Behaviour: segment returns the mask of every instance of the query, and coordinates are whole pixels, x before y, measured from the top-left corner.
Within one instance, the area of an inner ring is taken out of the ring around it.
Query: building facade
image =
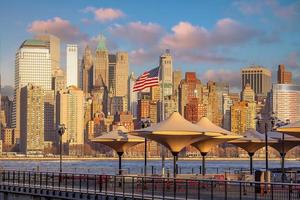
[[[160,80],[162,85],[160,86],[163,88],[162,92],[163,96],[167,96],[172,95],[173,91],[173,85],[172,87],[173,79],[173,63],[169,48],[160,56],[159,64],[160,68]]]
[[[64,124],[67,129],[62,137],[63,143],[70,145],[80,145],[84,144],[84,96],[83,91],[74,86],[70,86],[65,91],[61,91],[57,94],[56,103],[57,104],[56,109],[56,113],[57,125]]]
[[[271,101],[272,111],[278,119],[282,120],[283,121],[290,120],[290,122],[295,122],[300,120],[300,85],[292,84],[273,84],[272,90]]]
[[[46,42],[39,40],[25,40],[17,51],[15,59],[15,87],[13,107],[12,123],[12,127],[15,128],[15,136],[17,140],[20,138],[20,92],[21,88],[27,86],[28,83],[41,87],[45,91],[51,90],[52,84],[51,69],[52,71],[51,58],[50,53]]]
[[[280,64],[278,67],[277,74],[277,83],[280,84],[291,84],[292,82],[292,73],[285,70],[285,66],[284,64]]]
[[[197,79],[196,74],[195,72],[186,72],[185,77],[180,83],[179,88],[179,111],[183,116],[184,114],[185,106],[194,98],[201,98],[202,94],[202,88],[201,81]]]
[[[241,69],[241,74],[242,90],[246,85],[248,82],[253,90],[254,90],[255,94],[255,95],[259,96],[261,95],[265,97],[266,97],[268,92],[270,92],[272,85],[271,71],[269,69],[259,66],[252,66],[248,67]]]
[[[106,47],[105,40],[106,39],[102,36],[100,39],[99,43],[96,50],[94,60],[94,74],[93,78],[94,83],[94,87],[98,87],[101,83],[102,79],[106,87],[109,87],[109,56],[108,51]]]
[[[93,87],[93,55],[91,50],[88,45],[85,49],[84,54],[81,65],[82,75],[82,89],[85,94],[86,94],[90,93]]]
[[[36,86],[29,84],[21,89],[20,100],[21,100],[20,107],[21,107],[20,112],[20,125],[21,139],[20,137],[21,150],[23,153],[30,154],[41,154],[44,149],[44,113],[44,90],[40,86]]]
[[[60,39],[57,37],[53,35],[47,34],[40,34],[42,35],[37,35],[36,38],[37,39],[45,42],[49,51],[51,59],[52,73],[52,74],[56,71],[60,69]]]
[[[78,48],[76,44],[67,44],[66,52],[66,56],[67,60],[66,59],[67,77],[67,86],[73,86],[78,87],[78,76],[79,78],[78,71]]]

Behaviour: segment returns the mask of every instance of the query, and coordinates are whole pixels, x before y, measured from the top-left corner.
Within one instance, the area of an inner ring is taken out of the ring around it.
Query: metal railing
[[[74,192],[82,194],[113,196],[134,199],[220,199],[230,200],[237,199],[282,199],[291,200],[300,198],[300,184],[272,183],[214,180],[187,179],[177,178],[146,177],[128,176],[101,175],[91,174],[77,174],[49,172],[17,171],[0,171],[0,185],[2,190],[4,186],[12,187],[27,188],[31,190],[37,189],[42,190],[63,192],[65,193]]]

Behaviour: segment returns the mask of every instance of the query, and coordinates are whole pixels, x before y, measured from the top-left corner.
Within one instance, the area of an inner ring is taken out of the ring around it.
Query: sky
[[[300,83],[300,1],[283,0],[234,1],[220,0],[211,1],[187,0],[153,0],[149,1],[131,0],[124,1],[112,0],[45,0],[41,1],[31,0],[22,1],[16,0],[0,0],[0,62],[2,78],[2,86],[12,86],[14,82],[14,71],[15,53],[24,40],[32,38],[37,34],[48,33],[58,36],[61,40],[61,67],[65,70],[65,46],[70,43],[79,44],[79,59],[86,45],[95,49],[101,34],[105,36],[108,48],[110,52],[123,51],[128,51],[129,55],[130,69],[138,75],[146,70],[156,67],[159,61],[159,57],[166,49],[170,49],[173,59],[173,68],[184,71],[195,71],[202,82],[209,80],[229,82],[232,88],[240,88],[240,68],[251,65],[262,65],[273,71],[273,79],[276,80],[276,72],[278,64],[282,63],[286,65],[287,69],[293,73],[294,82]]]

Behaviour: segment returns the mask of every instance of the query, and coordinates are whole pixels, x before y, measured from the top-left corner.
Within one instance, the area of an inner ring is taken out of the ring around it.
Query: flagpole
[[[164,105],[164,72],[163,65],[161,69],[162,77],[162,93],[161,97],[162,95],[161,99],[162,97],[161,102],[162,106],[161,110],[162,114],[161,116],[162,120],[160,121],[164,121],[164,114],[165,110]],[[162,175],[164,178],[165,172],[165,148],[162,144],[161,146],[161,150],[162,162]]]

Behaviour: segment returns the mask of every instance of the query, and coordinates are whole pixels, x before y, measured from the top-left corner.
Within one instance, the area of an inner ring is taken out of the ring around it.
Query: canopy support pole
[[[178,152],[172,152],[173,158],[173,177],[176,178],[177,172],[177,168],[176,163],[178,155]]]
[[[119,175],[122,175],[122,156],[124,152],[117,152],[119,160]]]
[[[252,176],[253,172],[253,159],[254,153],[252,152],[248,152],[248,154],[250,158],[250,173]]]
[[[202,158],[202,175],[204,176],[206,172],[205,165],[205,157],[207,154],[207,152],[201,152]]]

